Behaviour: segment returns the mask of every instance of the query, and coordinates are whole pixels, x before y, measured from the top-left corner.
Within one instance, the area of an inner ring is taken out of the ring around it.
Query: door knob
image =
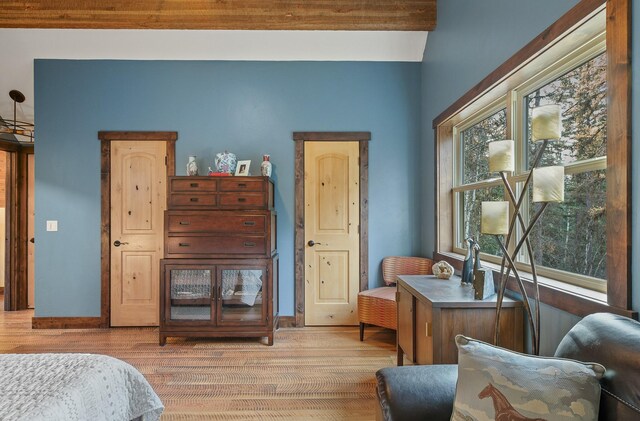
[[[113,244],[115,247],[119,247],[121,245],[126,245],[130,243],[126,242],[122,242],[118,240],[115,240]]]
[[[31,243],[35,243],[35,239],[33,237],[29,240]]]
[[[315,246],[316,245],[322,245],[322,243],[316,242],[312,241],[314,240],[309,240],[307,244],[311,247]]]

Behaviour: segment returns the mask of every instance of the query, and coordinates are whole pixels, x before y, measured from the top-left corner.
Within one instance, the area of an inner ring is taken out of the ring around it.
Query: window
[[[595,57],[586,59],[581,64],[551,81],[533,89],[524,98],[526,121],[527,171],[530,167],[535,156],[534,149],[537,145],[531,141],[529,121],[532,109],[538,106],[550,104],[560,104],[562,112],[563,129],[561,142],[550,142],[543,156],[541,165],[563,165],[565,169],[565,202],[548,207],[540,222],[534,228],[530,237],[538,266],[548,269],[547,273],[553,275],[549,270],[557,270],[579,275],[581,277],[569,277],[568,281],[603,290],[606,277],[606,158],[607,137],[606,53],[599,53]],[[530,211],[532,216],[534,211],[532,205]]]
[[[630,82],[626,52],[629,42],[624,10],[628,11],[629,3],[625,0],[613,0],[611,4],[578,4],[543,33],[488,76],[435,119],[437,164],[436,180],[437,252],[441,257],[456,258],[451,253],[464,254],[464,239],[468,236],[479,237],[480,204],[475,203],[485,200],[507,200],[499,174],[488,173],[486,145],[493,140],[511,139],[515,141],[516,170],[506,178],[508,183],[519,197],[538,146],[530,141],[529,123],[532,108],[547,104],[559,104],[563,114],[562,141],[549,143],[540,166],[561,165],[565,167],[565,202],[549,206],[529,237],[533,243],[534,255],[541,281],[542,301],[581,316],[597,311],[617,311],[630,316],[631,227],[630,191]],[[493,239],[480,236],[484,261],[501,262],[500,255]],[[535,213],[537,204],[532,203],[530,190],[526,194],[522,214],[527,220]],[[517,258],[519,267],[526,270],[529,256],[523,251]],[[594,303],[598,301],[607,303],[600,308]],[[605,31],[613,30],[605,38]]]
[[[503,183],[488,171],[488,143],[506,138],[507,128],[506,115],[506,109],[502,108],[497,111],[490,109],[489,116],[480,115],[480,122],[475,118],[460,126],[458,139],[460,151],[457,168],[458,178],[461,182],[455,190],[457,209],[457,223],[455,229],[455,235],[457,248],[461,249],[465,243],[464,240],[469,237],[478,239],[482,252],[498,256],[502,254],[498,245],[492,237],[480,234],[481,201],[502,200],[505,193]]]
[[[466,237],[474,237],[479,241],[481,250],[489,261],[497,262],[502,253],[494,237],[480,233],[481,201],[508,200],[502,180],[488,171],[488,142],[507,139],[507,133],[511,133],[516,145],[517,164],[515,172],[507,177],[509,184],[518,191],[522,189],[540,143],[531,142],[530,119],[533,108],[550,104],[560,104],[563,126],[561,141],[549,142],[539,166],[560,165],[565,167],[565,201],[548,207],[529,237],[531,242],[538,271],[543,275],[604,292],[606,288],[606,149],[607,142],[606,133],[607,108],[606,101],[606,60],[604,39],[582,51],[559,61],[510,90],[506,95],[487,107],[479,110],[453,126],[453,142],[458,151],[453,163],[457,178],[454,184],[454,211],[457,216],[454,226],[455,249],[463,254]],[[531,203],[531,184],[523,205],[525,221],[534,215],[539,206]],[[529,256],[523,250],[516,259],[523,271],[528,270]],[[513,116],[523,115],[522,119],[507,120],[507,106]],[[516,230],[516,243],[522,233]]]

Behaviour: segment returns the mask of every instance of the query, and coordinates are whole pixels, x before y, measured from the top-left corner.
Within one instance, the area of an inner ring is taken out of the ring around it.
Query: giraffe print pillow
[[[531,356],[514,352],[479,341],[458,335],[456,341],[459,353],[458,376],[452,421],[528,420],[537,421],[598,420],[600,389],[599,379],[603,376],[605,370],[602,365],[595,363],[585,363],[566,359]]]

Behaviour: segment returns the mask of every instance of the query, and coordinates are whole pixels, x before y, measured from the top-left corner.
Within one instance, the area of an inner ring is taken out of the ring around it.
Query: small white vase
[[[271,158],[268,154],[264,154],[266,155],[263,155],[263,161],[261,164],[261,172],[262,176],[269,177],[271,176],[272,172],[272,164],[269,159]]]
[[[196,161],[196,156],[189,156],[187,166],[187,175],[190,176],[197,176],[198,174],[198,169]]]

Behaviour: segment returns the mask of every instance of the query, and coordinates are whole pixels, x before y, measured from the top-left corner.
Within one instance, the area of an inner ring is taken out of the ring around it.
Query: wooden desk
[[[397,365],[402,366],[404,355],[415,364],[452,364],[457,363],[458,354],[454,339],[457,333],[491,343],[493,342],[497,294],[485,300],[474,300],[473,295],[474,291],[471,286],[461,286],[459,277],[453,277],[449,280],[438,279],[431,275],[402,275],[397,277],[397,289],[396,298],[398,306],[397,351]],[[523,303],[505,297],[500,322],[500,346],[521,352],[523,348]]]

